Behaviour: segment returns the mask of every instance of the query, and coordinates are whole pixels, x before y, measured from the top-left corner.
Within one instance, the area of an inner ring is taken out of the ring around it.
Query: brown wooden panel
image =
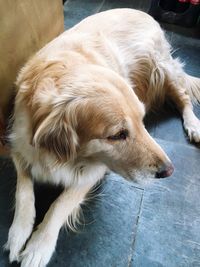
[[[64,21],[62,0],[14,0],[0,0],[0,113],[2,113],[4,118],[8,112],[8,104],[13,93],[13,85],[15,81],[17,73],[19,70],[28,59],[31,56],[48,42],[61,33],[64,29]],[[3,123],[2,119],[0,117],[0,128]],[[3,130],[0,129],[0,135]]]

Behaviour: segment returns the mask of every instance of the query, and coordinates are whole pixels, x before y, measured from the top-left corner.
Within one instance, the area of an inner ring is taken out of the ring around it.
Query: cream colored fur
[[[76,217],[87,194],[95,184],[103,178],[107,170],[115,171],[130,180],[134,180],[137,172],[142,169],[154,175],[158,173],[165,176],[171,175],[173,170],[170,160],[161,148],[150,136],[145,129],[143,123],[145,112],[160,105],[168,98],[174,101],[183,116],[184,124],[191,140],[200,142],[200,125],[192,110],[191,100],[200,100],[200,86],[199,79],[189,76],[183,71],[182,66],[177,59],[173,59],[170,54],[171,49],[158,23],[148,15],[140,11],[125,9],[116,9],[91,16],[64,33],[40,50],[24,67],[18,76],[14,120],[11,136],[12,155],[17,171],[16,207],[13,223],[10,229],[6,247],[10,252],[10,262],[16,260],[21,261],[21,267],[44,267],[48,263],[55,248],[58,235],[61,228],[66,222],[70,227],[70,221],[75,222]],[[33,184],[34,180],[63,185],[63,192],[51,206],[37,230],[32,233],[35,216]]]

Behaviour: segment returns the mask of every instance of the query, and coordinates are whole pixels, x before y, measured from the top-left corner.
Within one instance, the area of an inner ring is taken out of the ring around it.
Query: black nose
[[[155,177],[158,178],[163,178],[171,176],[174,170],[174,168],[172,164],[173,163],[166,163],[168,164],[163,164],[160,168],[158,172],[156,173]]]

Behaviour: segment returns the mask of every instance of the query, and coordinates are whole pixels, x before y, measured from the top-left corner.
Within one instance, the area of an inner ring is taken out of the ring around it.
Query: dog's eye
[[[106,139],[114,141],[117,140],[126,140],[126,139],[128,136],[128,130],[121,130],[121,131],[116,134],[116,135],[110,136]]]

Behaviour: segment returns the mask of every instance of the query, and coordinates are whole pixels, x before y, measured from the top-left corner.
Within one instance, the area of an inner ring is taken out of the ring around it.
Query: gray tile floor
[[[150,114],[146,119],[146,127],[152,135],[163,147],[175,164],[175,172],[171,178],[163,179],[144,187],[126,181],[121,177],[112,173],[106,177],[95,200],[84,207],[84,224],[80,226],[80,233],[67,233],[63,230],[60,234],[56,251],[49,265],[51,267],[144,267],[200,267],[200,164],[200,151],[195,145],[189,143],[182,127],[182,123],[179,114],[171,106],[166,106],[160,114]],[[200,77],[200,44],[198,31],[194,29],[184,29],[171,25],[163,25],[169,40],[173,45],[176,51],[174,56],[179,56],[186,64],[185,69],[189,73]],[[150,0],[126,0],[122,1],[112,0],[67,0],[64,6],[65,22],[66,29],[74,25],[86,16],[108,9],[119,7],[129,7],[148,11]],[[0,190],[0,248],[6,242],[7,234],[13,215],[13,205],[16,175],[9,160],[0,159],[0,175],[1,179]],[[36,185],[36,198],[37,222],[41,221],[45,210],[59,193],[60,189]],[[15,263],[11,265],[8,262],[7,254],[0,250],[0,267],[19,266]],[[195,111],[200,119],[200,108],[196,107]],[[43,204],[40,209],[38,203]]]

